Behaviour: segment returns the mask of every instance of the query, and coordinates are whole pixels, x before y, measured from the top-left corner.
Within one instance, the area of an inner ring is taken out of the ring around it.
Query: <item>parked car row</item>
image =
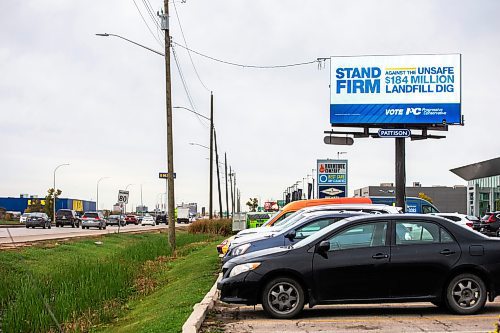
[[[155,220],[152,215],[147,214],[143,216],[137,216],[130,214],[125,216],[123,215],[109,215],[106,219],[102,212],[86,212],[80,216],[73,210],[65,209],[61,209],[56,212],[56,217],[55,226],[58,227],[70,226],[73,228],[77,228],[82,227],[82,229],[96,228],[100,230],[105,229],[109,225],[125,226],[128,224],[155,225]],[[24,222],[27,228],[41,227],[44,229],[51,229],[51,221],[46,213],[26,213],[21,215],[20,221]]]
[[[267,226],[245,230],[218,246],[219,253],[226,249],[223,259],[223,278],[218,284],[223,302],[250,305],[261,304],[268,315],[275,318],[292,318],[301,312],[306,303],[311,307],[321,304],[372,302],[403,302],[428,301],[459,314],[473,314],[482,310],[487,300],[493,301],[500,292],[500,239],[488,237],[474,229],[497,233],[500,220],[499,212],[489,213],[480,220],[460,214],[401,214],[393,206],[364,204],[350,205],[337,204],[311,206],[296,210],[278,221],[268,221]]]

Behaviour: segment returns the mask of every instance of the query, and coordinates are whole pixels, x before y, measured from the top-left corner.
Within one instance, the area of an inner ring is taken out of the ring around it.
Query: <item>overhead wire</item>
[[[154,34],[149,25],[146,21],[144,17],[135,0],[132,0],[143,21],[147,27],[154,39],[158,42],[160,46],[164,47],[164,45],[156,35]]]
[[[180,18],[178,12],[175,2],[173,2],[174,8],[174,9],[179,26],[184,43],[185,46],[188,47],[188,45],[182,26]],[[200,76],[192,58],[191,54],[189,50],[187,50],[189,57],[195,73],[198,79],[201,84],[206,90],[210,92],[211,90],[205,85]]]
[[[192,109],[196,112],[196,108],[192,99],[191,94],[188,87],[179,61],[174,47],[172,47],[172,52],[180,78],[181,78],[181,82],[185,92],[188,99],[188,101]],[[208,128],[208,125],[203,122],[201,118],[197,115],[196,116],[199,121],[203,126]]]
[[[171,42],[171,43],[196,54],[202,57],[221,63],[238,67],[246,68],[265,69],[269,69],[286,68],[307,65],[312,64],[320,62],[319,59],[303,62],[289,64],[279,65],[251,65],[236,63],[216,58],[194,50],[174,41]]]

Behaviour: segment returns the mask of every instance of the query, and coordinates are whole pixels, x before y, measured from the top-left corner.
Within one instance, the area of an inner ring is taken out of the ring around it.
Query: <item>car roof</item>
[[[379,211],[385,210],[397,212],[398,208],[396,207],[383,204],[330,204],[328,205],[321,205],[303,208],[301,211],[308,212],[318,211],[335,210],[360,210],[364,209],[369,210],[381,210]]]

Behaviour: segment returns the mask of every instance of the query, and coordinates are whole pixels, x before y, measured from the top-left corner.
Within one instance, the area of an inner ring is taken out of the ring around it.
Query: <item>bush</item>
[[[232,219],[202,219],[194,222],[189,225],[188,230],[189,233],[197,234],[200,233],[213,234],[218,235],[227,236],[232,234]]]

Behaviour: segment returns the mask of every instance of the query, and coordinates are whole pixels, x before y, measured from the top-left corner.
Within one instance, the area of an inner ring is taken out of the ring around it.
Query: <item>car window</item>
[[[306,238],[320,230],[333,223],[341,219],[339,218],[330,218],[328,219],[320,219],[312,222],[300,227],[300,228],[296,229],[296,234],[295,239],[302,239]]]
[[[454,240],[450,234],[445,230],[442,228],[440,228],[440,242],[443,243],[449,243],[454,242]]]
[[[446,218],[455,222],[457,222],[461,220],[460,217],[447,215],[438,215],[445,218]]]
[[[430,222],[418,221],[396,221],[396,244],[399,245],[421,243],[440,243],[440,230],[439,226],[435,224]]]
[[[327,240],[330,242],[330,251],[343,250],[357,248],[380,246],[385,245],[386,239],[387,222],[383,221],[379,221],[381,222],[369,223],[353,226],[344,230]]]
[[[438,211],[433,207],[429,205],[422,205],[422,211],[424,214],[435,213],[439,213],[439,211]]]
[[[96,213],[85,213],[83,217],[92,218],[97,218],[98,216],[98,214]]]

